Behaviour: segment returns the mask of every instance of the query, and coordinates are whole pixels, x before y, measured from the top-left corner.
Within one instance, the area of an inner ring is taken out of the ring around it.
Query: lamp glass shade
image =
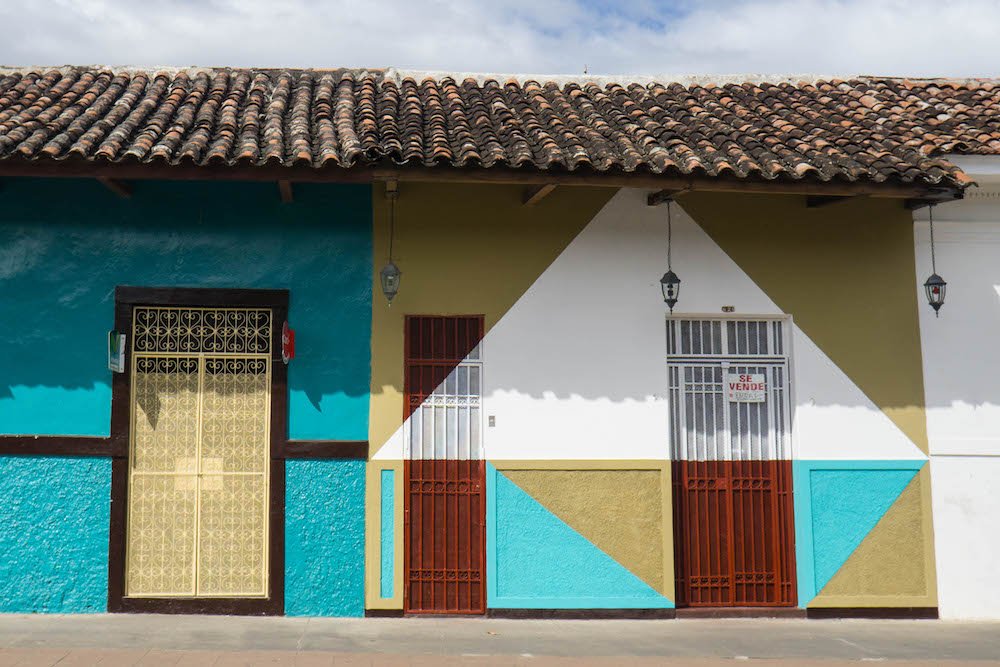
[[[663,276],[660,281],[664,301],[672,311],[678,300],[680,287],[680,279],[672,270],[668,270]]]
[[[391,302],[398,292],[401,279],[401,271],[391,260],[380,270],[380,280],[383,293],[388,301]]]
[[[924,286],[927,298],[929,303],[936,313],[937,313],[945,301],[946,289],[947,283],[938,274],[934,273],[925,281]]]

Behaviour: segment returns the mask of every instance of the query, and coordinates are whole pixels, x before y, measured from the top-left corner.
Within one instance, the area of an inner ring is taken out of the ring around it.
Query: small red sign
[[[295,355],[295,334],[294,330],[290,328],[288,323],[286,320],[283,324],[281,339],[282,349],[282,359],[286,365]]]

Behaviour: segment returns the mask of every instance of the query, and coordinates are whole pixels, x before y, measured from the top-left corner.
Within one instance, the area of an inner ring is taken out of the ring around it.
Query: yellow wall
[[[382,186],[374,187],[374,280],[372,306],[372,358],[369,439],[374,454],[403,422],[403,339],[405,314],[485,315],[486,332],[495,324],[616,192],[609,188],[558,187],[534,207],[522,206],[523,186],[401,183],[396,208],[394,259],[402,272],[401,289],[390,307],[382,294],[378,272],[386,262],[388,237],[388,207]]]
[[[807,209],[803,197],[786,196],[692,193],[679,200],[682,206],[729,256],[759,285],[866,395],[925,453],[927,446],[918,313],[912,217],[899,200],[863,198]]]

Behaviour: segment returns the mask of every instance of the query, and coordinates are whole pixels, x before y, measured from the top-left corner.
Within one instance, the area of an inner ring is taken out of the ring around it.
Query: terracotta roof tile
[[[402,165],[631,172],[737,178],[965,185],[969,179],[939,155],[946,153],[1000,154],[1000,88],[995,81],[911,80],[873,77],[799,83],[754,81],[718,84],[565,82],[448,76],[396,77],[391,71],[206,69],[169,72],[116,71],[86,67],[0,73],[0,159],[130,161],[175,164],[357,166]]]

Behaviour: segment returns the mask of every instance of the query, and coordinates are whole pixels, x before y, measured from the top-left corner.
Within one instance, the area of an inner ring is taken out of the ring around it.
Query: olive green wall
[[[783,311],[793,315],[795,322],[866,395],[926,454],[927,442],[915,272],[912,216],[899,199],[860,198],[808,209],[804,197],[793,196],[690,193],[679,200],[684,209]]]

